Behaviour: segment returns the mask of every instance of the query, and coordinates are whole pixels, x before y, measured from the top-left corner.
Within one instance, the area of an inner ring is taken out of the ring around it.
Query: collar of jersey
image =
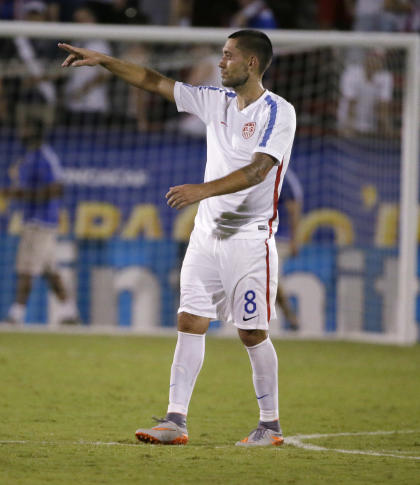
[[[235,106],[238,112],[244,114],[245,114],[254,107],[256,106],[263,101],[264,101],[265,97],[268,92],[268,91],[266,88],[261,95],[254,101],[241,110],[239,109],[238,104],[238,100],[236,97],[235,102],[236,100]]]

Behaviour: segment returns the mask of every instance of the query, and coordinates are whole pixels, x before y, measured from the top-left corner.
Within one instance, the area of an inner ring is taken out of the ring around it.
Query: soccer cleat
[[[283,445],[284,439],[281,432],[277,432],[262,426],[259,426],[248,435],[247,437],[240,441],[236,442],[236,446],[243,446],[247,447],[256,446],[278,446]]]
[[[154,418],[159,424],[152,428],[148,429],[138,429],[135,434],[139,441],[146,443],[155,444],[178,445],[185,445],[188,441],[188,435],[187,428],[178,426],[176,423],[165,419],[160,419]]]

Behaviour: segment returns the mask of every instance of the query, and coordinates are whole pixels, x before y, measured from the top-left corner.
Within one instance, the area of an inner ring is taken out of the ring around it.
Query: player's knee
[[[267,339],[268,337],[267,331],[263,330],[254,329],[250,330],[238,329],[238,333],[241,340],[245,346],[250,347],[257,345]]]
[[[185,312],[178,313],[178,330],[185,333],[200,334],[205,334],[209,326],[210,319],[202,317]]]

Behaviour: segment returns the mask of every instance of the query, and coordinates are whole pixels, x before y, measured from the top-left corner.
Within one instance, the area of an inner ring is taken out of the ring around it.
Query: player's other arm
[[[166,195],[168,205],[173,208],[180,209],[191,204],[210,197],[232,193],[240,191],[261,183],[265,178],[276,162],[276,159],[267,154],[258,152],[253,155],[251,163],[242,168],[230,173],[226,176],[212,181],[199,184],[187,184],[169,188],[170,189]]]
[[[174,102],[174,91],[175,81],[149,68],[145,67],[91,50],[82,48],[75,47],[69,44],[59,43],[58,47],[64,50],[69,54],[62,64],[62,67],[70,67],[93,66],[100,65],[128,83],[147,91],[159,94],[168,100]]]

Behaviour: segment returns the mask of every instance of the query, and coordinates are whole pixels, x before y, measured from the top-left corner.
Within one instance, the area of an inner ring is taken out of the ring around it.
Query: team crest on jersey
[[[256,123],[254,122],[247,122],[243,127],[242,131],[242,135],[245,139],[249,139],[253,135],[255,131]]]

